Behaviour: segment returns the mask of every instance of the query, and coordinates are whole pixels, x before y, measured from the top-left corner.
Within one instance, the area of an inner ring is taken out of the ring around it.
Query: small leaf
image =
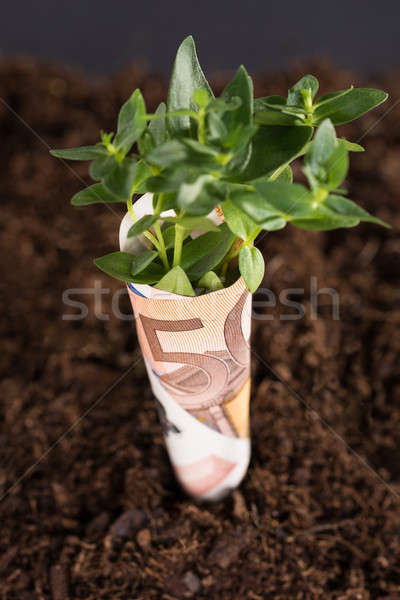
[[[272,108],[264,107],[262,111],[255,112],[254,118],[254,122],[258,125],[294,125],[299,123],[299,119],[298,115],[293,115],[285,113],[278,109]]]
[[[137,141],[138,150],[141,156],[149,154],[155,147],[155,143],[152,135],[149,129],[146,129],[141,136]]]
[[[314,98],[318,90],[319,85],[318,81],[314,76],[310,75],[306,75],[300,79],[293,87],[289,89],[288,96],[287,104],[292,105],[303,106],[303,96],[301,92],[303,90],[310,90],[312,99]]]
[[[348,166],[348,154],[344,140],[337,141],[335,130],[330,120],[326,119],[321,124],[306,154],[306,167],[305,172],[310,181],[311,187],[322,187],[328,190],[332,190],[339,186],[347,174]]]
[[[359,219],[348,217],[340,217],[339,215],[329,214],[322,212],[315,211],[314,217],[298,218],[293,219],[292,224],[304,230],[327,231],[340,228],[347,228],[355,226],[359,224]]]
[[[73,148],[66,149],[50,150],[50,154],[55,157],[70,160],[80,160],[78,161],[94,160],[98,158],[103,158],[108,156],[108,153],[105,147],[101,144],[97,144],[92,146],[85,146]]]
[[[223,289],[223,284],[221,280],[214,271],[208,271],[198,282],[198,287],[203,288],[211,292],[216,290]]]
[[[200,89],[196,89],[193,93],[193,99],[199,108],[205,108],[209,103],[211,99],[211,97],[206,89],[202,88],[198,88]]]
[[[122,107],[119,113],[118,120],[118,128],[114,143],[117,148],[123,148],[126,152],[130,150],[134,142],[135,142],[139,139],[146,127],[146,107],[141,93],[139,89],[136,89],[126,103]]]
[[[215,197],[215,195],[207,192],[206,185],[214,179],[211,175],[201,175],[192,183],[183,183],[178,191],[177,202],[178,206],[193,215],[205,215],[212,211],[219,202],[219,198]]]
[[[260,251],[255,246],[243,246],[239,254],[239,267],[240,273],[247,287],[251,293],[255,292],[259,286],[264,276],[265,265],[263,257]]]
[[[101,270],[114,278],[127,282],[131,282],[132,278],[131,271],[132,255],[126,252],[114,252],[94,260],[95,265]]]
[[[147,155],[146,160],[150,163],[161,168],[166,168],[185,161],[189,155],[189,149],[180,140],[175,139],[166,142],[155,148]]]
[[[158,107],[154,115],[158,115],[160,118],[155,119],[151,120],[148,128],[153,138],[155,145],[158,146],[166,141],[166,119],[165,115],[166,111],[166,106],[163,101]],[[164,117],[161,116],[164,115]]]
[[[292,183],[293,181],[293,175],[291,167],[289,165],[285,167],[285,169],[273,180],[277,182],[288,183]]]
[[[158,257],[158,252],[149,250],[133,256],[131,264],[131,275],[134,276],[143,271],[147,267]]]
[[[159,215],[145,215],[137,221],[132,225],[128,232],[128,238],[136,236],[141,234],[147,230],[159,219]]]
[[[191,241],[187,242],[183,247],[181,265],[192,281],[196,281],[200,278],[207,272],[214,269],[224,257],[229,249],[234,239],[234,235],[230,231],[226,224],[222,224],[219,228],[219,232],[208,232]]]
[[[188,36],[182,43],[179,48],[176,56],[168,94],[168,112],[173,112],[182,109],[191,109],[197,111],[197,106],[193,98],[194,90],[203,89],[213,98],[213,95],[210,87],[201,69],[197,56],[194,41],[192,36]],[[190,129],[190,117],[186,115],[178,116],[168,117],[168,126],[171,132],[175,134],[187,133]]]
[[[345,95],[351,91],[354,87],[352,84],[350,87],[346,89],[328,93],[319,97],[316,101],[315,103],[315,107],[316,107],[334,98],[338,98]]]
[[[345,146],[348,151],[357,152],[363,152],[365,151],[364,147],[356,143],[352,142],[349,141],[343,138],[342,138],[345,143]]]
[[[250,181],[258,178],[273,171],[296,156],[310,139],[313,131],[312,127],[304,126],[261,126],[252,138],[252,154],[249,162],[244,171],[240,176],[240,181]]]
[[[331,194],[324,200],[324,206],[328,208],[331,211],[339,215],[353,218],[368,222],[374,223],[390,229],[390,225],[380,219],[373,216],[356,204],[350,200],[341,196]]]
[[[171,292],[177,294],[185,296],[195,296],[194,291],[189,279],[184,270],[179,266],[177,266],[172,269],[165,275],[162,278],[155,286],[155,288]]]
[[[142,160],[137,163],[132,189],[132,193],[142,194],[147,191],[146,184],[145,186],[147,180],[152,174],[151,168]]]
[[[104,185],[113,193],[126,200],[131,196],[137,168],[137,161],[133,158],[125,158],[121,163],[116,165],[113,170],[104,177]]]
[[[255,233],[255,232],[259,227],[251,218],[242,211],[229,199],[223,203],[222,208],[226,223],[231,231],[237,236],[244,240],[246,240]]]
[[[97,183],[83,189],[73,196],[71,200],[71,204],[75,206],[82,206],[94,204],[99,203],[111,203],[126,202],[123,198],[118,197],[113,194],[101,183]]]
[[[254,112],[262,111],[266,107],[272,107],[287,106],[285,97],[277,95],[273,95],[271,96],[261,97],[254,100]]]
[[[207,115],[206,125],[207,123],[207,139],[212,142],[222,140],[226,137],[228,132],[226,127],[223,121],[221,116],[213,112],[212,112]]]
[[[117,163],[114,155],[107,154],[101,157],[94,159],[89,168],[89,173],[92,179],[96,180],[100,180],[113,170]]]
[[[231,82],[228,83],[221,95],[221,98],[229,102],[236,97],[240,98],[242,104],[235,110],[224,113],[223,120],[228,130],[234,129],[239,126],[248,126],[252,124],[253,110],[253,83],[246,70],[243,66],[240,66]]]
[[[267,231],[276,231],[281,229],[285,227],[286,225],[286,221],[284,218],[280,217],[275,217],[267,219],[262,223],[262,225],[263,229]]]
[[[132,264],[134,257],[132,254],[125,252],[114,252],[94,260],[95,265],[101,270],[107,274],[117,279],[129,283],[133,281],[133,277],[131,271]],[[162,266],[154,262],[152,262],[144,269],[134,277],[135,283],[148,284],[152,284],[160,280],[164,273],[165,272]]]
[[[313,196],[305,187],[299,184],[293,184],[276,182],[261,181],[253,183],[256,189],[254,192],[236,192],[232,194],[232,201],[242,210],[252,218],[255,222],[264,227],[273,218],[280,217],[286,221],[291,220],[295,217],[308,217],[313,209]],[[280,225],[281,221],[277,223]]]
[[[330,157],[337,144],[336,133],[331,121],[328,118],[321,123],[306,155],[307,162],[313,171],[318,171],[320,165],[325,163]]]
[[[384,102],[387,98],[388,94],[380,90],[365,88],[354,88],[349,90],[344,95],[339,93],[315,107],[313,114],[313,124],[317,125],[322,122],[325,118],[329,117],[334,125],[338,125],[349,122],[359,117]]]

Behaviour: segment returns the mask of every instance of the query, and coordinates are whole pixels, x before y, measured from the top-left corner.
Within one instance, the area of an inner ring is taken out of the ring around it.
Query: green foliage
[[[260,251],[256,247],[244,245],[242,248],[239,255],[239,267],[240,273],[250,292],[255,292],[259,286],[263,278],[265,268],[264,263],[264,259]]]
[[[198,287],[203,288],[208,292],[217,291],[215,290],[223,289],[223,284],[221,280],[218,276],[214,271],[209,271],[200,278],[198,282]]]
[[[175,293],[176,294],[187,296],[195,296],[194,290],[188,277],[183,269],[178,265],[170,270],[167,274],[162,277],[155,287],[159,289]]]
[[[360,152],[364,149],[356,143],[337,138],[334,126],[353,120],[385,101],[387,94],[375,89],[351,88],[318,96],[319,81],[312,75],[305,75],[289,89],[287,97],[273,95],[254,99],[252,79],[241,65],[220,96],[215,98],[199,64],[193,39],[189,35],[178,48],[169,88],[167,104],[161,103],[154,114],[148,114],[141,91],[136,89],[119,111],[116,134],[101,132],[100,141],[91,146],[51,151],[56,158],[90,161],[89,173],[97,183],[77,193],[72,199],[73,206],[125,202],[134,222],[128,233],[128,237],[148,238],[141,251],[134,255],[116,251],[94,261],[99,268],[110,275],[127,282],[146,283],[179,294],[193,296],[195,287],[199,294],[211,292],[230,284],[238,260],[240,273],[250,291],[254,291],[264,276],[264,260],[253,243],[261,229],[276,231],[290,223],[304,229],[326,230],[357,225],[361,221],[388,226],[345,197],[346,191],[341,187],[347,175],[349,164],[349,152]],[[134,194],[153,193],[153,214],[135,219]],[[309,185],[294,183],[290,163],[304,157],[304,170]],[[222,211],[225,222],[217,226],[208,216],[218,206]],[[165,217],[165,211],[173,209],[175,217]],[[201,234],[194,239],[190,236],[195,231]]]

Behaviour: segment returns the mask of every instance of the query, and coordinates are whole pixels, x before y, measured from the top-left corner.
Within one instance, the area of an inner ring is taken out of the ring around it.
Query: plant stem
[[[203,144],[207,143],[206,142],[205,120],[206,115],[206,111],[202,108],[203,109],[200,109],[197,116],[198,122],[198,141]]]
[[[137,221],[137,218],[134,211],[133,206],[132,197],[131,195],[127,201],[127,209],[129,214],[131,218],[134,223]]]
[[[165,268],[168,272],[170,267],[167,255],[165,243],[164,239],[159,222],[160,221],[156,221],[153,225],[154,230],[156,234],[158,242],[158,251]],[[159,216],[162,210],[163,198],[163,194],[154,195],[155,202],[154,213],[155,215]]]
[[[133,208],[132,197],[131,195],[127,201],[127,209],[129,214],[131,218],[134,223],[137,221],[137,218]],[[159,244],[157,240],[149,231],[145,231],[143,234],[155,247],[158,251],[160,251],[159,246]]]
[[[177,224],[175,226],[175,235],[174,250],[173,267],[180,265],[181,260],[185,229],[181,225]]]
[[[159,253],[163,263],[168,272],[170,268],[170,267],[168,259],[164,240],[160,226],[159,222],[157,220],[153,225],[154,230],[156,234],[159,244]]]

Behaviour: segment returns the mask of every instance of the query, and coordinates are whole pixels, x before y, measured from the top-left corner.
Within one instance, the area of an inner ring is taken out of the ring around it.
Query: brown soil
[[[343,131],[354,141],[361,137],[369,152],[354,156],[348,185],[351,197],[395,226],[390,232],[368,224],[352,230],[324,234],[287,230],[266,236],[259,244],[269,262],[265,282],[276,294],[286,288],[305,288],[305,294],[293,290],[292,299],[305,302],[306,316],[299,320],[279,320],[279,314],[294,309],[256,307],[253,341],[252,464],[240,490],[218,505],[197,505],[185,497],[175,483],[163,445],[154,402],[140,360],[127,372],[138,355],[134,325],[111,316],[111,294],[122,286],[97,272],[90,259],[114,249],[121,208],[114,215],[102,206],[79,210],[69,207],[69,199],[87,179],[86,165],[74,163],[71,168],[48,156],[46,144],[56,148],[95,142],[99,128],[112,131],[118,106],[139,85],[152,109],[166,91],[160,79],[135,67],[106,84],[90,84],[82,77],[64,69],[21,60],[0,63],[0,96],[19,116],[0,102],[1,288],[1,410],[0,513],[0,598],[30,600],[173,598],[286,598],[357,599],[400,598],[400,404],[400,236],[400,168],[400,104],[384,114],[400,96],[399,74],[367,82],[324,64],[308,65],[320,78],[325,92],[355,82],[386,87],[391,93],[391,102]],[[77,313],[62,303],[63,289],[92,287],[97,280],[111,291],[101,301],[105,319],[95,319],[93,298],[87,295],[90,313],[83,321],[62,320],[63,313]],[[335,288],[340,296],[340,320],[333,319],[329,296],[320,295],[318,319],[310,318],[310,275],[317,277],[319,288]],[[301,71],[296,67],[278,77],[257,77],[257,94],[282,93]],[[129,314],[128,297],[122,295],[120,309]]]

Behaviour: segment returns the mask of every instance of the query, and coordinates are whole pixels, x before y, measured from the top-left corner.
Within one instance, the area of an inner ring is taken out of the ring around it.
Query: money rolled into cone
[[[149,285],[130,283],[128,289],[134,313],[139,341],[153,392],[157,401],[167,448],[177,479],[188,494],[198,499],[218,500],[237,487],[246,473],[250,456],[249,424],[251,295],[240,277],[234,284],[227,288],[193,297],[182,296],[154,288]],[[127,233],[133,222],[128,213],[120,224],[120,250],[136,253]],[[134,205],[137,218],[152,212],[150,195],[145,195]]]

